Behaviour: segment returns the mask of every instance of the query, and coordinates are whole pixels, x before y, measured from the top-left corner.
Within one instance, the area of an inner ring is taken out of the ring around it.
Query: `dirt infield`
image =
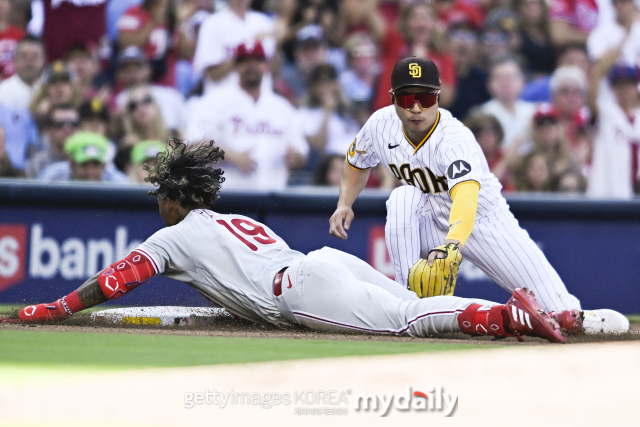
[[[0,323],[0,329],[19,330],[23,328],[34,328],[38,330],[67,331],[101,333],[156,334],[231,337],[262,338],[309,339],[366,340],[400,342],[440,342],[453,343],[457,342],[499,345],[551,345],[545,340],[527,337],[525,343],[519,343],[515,339],[493,340],[489,337],[472,337],[460,333],[439,335],[438,338],[417,338],[402,336],[350,334],[319,332],[302,327],[280,328],[266,324],[257,324],[238,318],[218,318],[205,324],[188,326],[180,326],[172,327],[148,325],[115,325],[107,323],[93,322],[89,314],[79,313],[72,318],[61,322],[42,324],[32,324]],[[567,339],[568,344],[595,342],[640,341],[640,323],[631,323],[631,333],[618,335],[571,336]]]

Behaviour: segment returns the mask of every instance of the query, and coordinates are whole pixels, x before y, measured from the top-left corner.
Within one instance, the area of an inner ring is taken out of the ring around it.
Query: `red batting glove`
[[[82,310],[85,308],[79,298],[77,291],[74,291],[69,295],[49,304],[41,304],[29,306],[22,309],[19,314],[20,319],[25,322],[33,322],[52,321],[65,319],[74,313]]]

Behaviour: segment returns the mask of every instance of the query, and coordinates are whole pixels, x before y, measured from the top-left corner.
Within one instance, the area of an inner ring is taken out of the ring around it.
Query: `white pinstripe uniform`
[[[423,337],[438,333],[460,331],[456,316],[472,303],[482,304],[486,309],[496,303],[480,300],[445,296],[419,300],[415,294],[399,286],[364,262],[353,256],[330,248],[324,248],[306,255],[289,248],[286,243],[267,227],[249,218],[237,215],[224,215],[208,210],[197,209],[192,211],[178,224],[158,231],[135,250],[149,259],[157,273],[185,282],[199,291],[213,302],[246,319],[280,325],[301,324],[317,330],[395,334]],[[273,284],[275,275],[286,266],[279,295],[275,295]]]
[[[474,263],[499,285],[509,292],[520,287],[527,287],[533,291],[541,305],[549,310],[580,308],[579,300],[569,293],[559,276],[536,245],[513,217],[505,200],[500,194],[501,184],[490,171],[485,158],[471,131],[444,109],[440,109],[434,126],[420,144],[414,146],[404,134],[401,122],[392,104],[375,112],[361,130],[347,153],[347,162],[356,169],[365,170],[382,162],[404,185],[394,190],[387,202],[386,244],[394,266],[396,282],[406,287],[410,267],[432,248],[444,243],[449,228],[448,224],[452,202],[449,192],[456,184],[471,180],[480,184],[476,222],[471,235],[461,251],[463,257]]]

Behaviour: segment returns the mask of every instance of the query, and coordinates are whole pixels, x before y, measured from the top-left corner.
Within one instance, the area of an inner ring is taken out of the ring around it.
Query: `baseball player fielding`
[[[534,292],[542,307],[553,314],[562,327],[574,333],[626,332],[630,325],[624,316],[612,310],[582,311],[579,300],[568,292],[560,277],[528,234],[519,225],[501,194],[501,184],[490,171],[486,160],[471,131],[438,104],[440,81],[438,68],[430,59],[412,57],[401,60],[396,64],[391,77],[391,95],[393,104],[374,113],[360,131],[348,150],[340,184],[340,196],[337,208],[330,220],[330,233],[345,240],[354,215],[352,205],[366,183],[371,168],[382,162],[404,184],[394,190],[387,201],[386,244],[394,269],[396,281],[400,288],[420,289],[434,277],[447,276],[447,285],[435,287],[442,290],[439,295],[453,293],[458,265],[451,265],[447,247],[456,252],[460,248],[461,255],[476,265],[500,286],[511,293],[520,288],[526,288]],[[411,276],[422,257],[426,258],[429,268]],[[442,257],[446,262],[433,262]],[[428,291],[422,296],[431,296]]]

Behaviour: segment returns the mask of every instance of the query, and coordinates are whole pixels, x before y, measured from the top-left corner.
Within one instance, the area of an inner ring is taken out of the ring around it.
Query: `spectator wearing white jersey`
[[[14,62],[16,70],[16,74],[0,83],[0,104],[28,109],[35,86],[43,71],[45,63],[45,55],[44,46],[41,40],[28,36],[19,41],[16,48]]]
[[[232,73],[235,65],[233,55],[236,48],[241,44],[250,40],[259,39],[262,43],[267,59],[274,56],[276,44],[273,34],[275,29],[273,20],[265,14],[250,10],[251,0],[227,0],[227,8],[213,14],[202,23],[198,35],[194,59],[194,72],[204,74],[207,89],[220,87],[234,80]]]
[[[235,70],[238,74],[240,82],[239,86],[233,85],[217,91],[207,93],[199,100],[198,105],[190,115],[186,134],[191,143],[212,139],[225,150],[225,159],[223,167],[229,188],[268,191],[282,190],[286,187],[290,171],[301,168],[305,163],[309,148],[304,138],[297,112],[286,99],[264,88],[263,77],[268,70],[265,53],[261,43],[256,41],[254,44],[241,44],[236,51]]]
[[[613,65],[620,54],[621,48],[609,50],[595,66],[590,80],[589,101],[593,113],[596,118],[596,134],[594,140],[594,153],[587,194],[594,197],[606,197],[629,198],[640,188],[640,174],[638,167],[640,156],[640,108],[638,88],[640,78],[637,68],[623,64]],[[606,74],[614,94],[614,97],[600,96],[599,81]]]
[[[521,68],[514,58],[507,56],[496,60],[491,66],[488,89],[493,99],[480,106],[484,112],[495,116],[503,127],[504,135],[503,146],[507,147],[526,138],[531,120],[535,112],[535,105],[519,99],[524,83],[524,77]]]

